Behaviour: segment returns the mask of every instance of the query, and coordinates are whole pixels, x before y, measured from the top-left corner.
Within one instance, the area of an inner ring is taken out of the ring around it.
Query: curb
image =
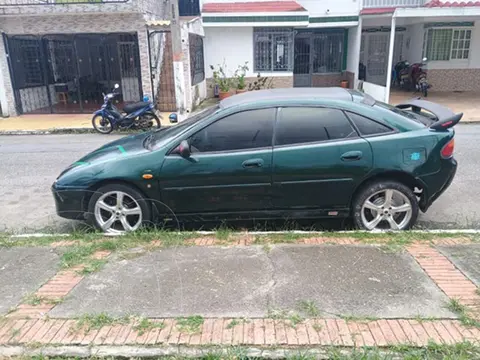
[[[202,347],[170,346],[158,347],[136,346],[49,346],[38,348],[33,348],[26,346],[0,346],[0,358],[20,357],[25,356],[70,357],[81,358],[102,357],[115,358],[145,358],[179,356],[189,358],[200,358],[210,354],[222,354],[227,355],[234,349],[240,350],[243,356],[250,358],[277,359],[285,359],[299,354],[313,356],[317,359],[331,359],[328,348],[315,347],[317,348],[293,347],[277,347],[269,349],[254,347],[222,347],[218,346]],[[352,353],[355,348],[342,348],[342,354]],[[388,350],[382,351],[380,350],[379,354],[392,355],[396,353]]]
[[[42,135],[63,134],[78,134],[93,133],[97,132],[92,128],[52,128],[54,129],[40,130],[8,130],[6,131],[0,130],[0,135]]]

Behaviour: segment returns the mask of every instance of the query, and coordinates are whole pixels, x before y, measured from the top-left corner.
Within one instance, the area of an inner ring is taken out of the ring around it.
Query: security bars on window
[[[293,38],[294,34],[292,29],[272,28],[256,28],[254,31],[254,71],[258,72],[265,71],[267,72],[272,71],[293,71]]]

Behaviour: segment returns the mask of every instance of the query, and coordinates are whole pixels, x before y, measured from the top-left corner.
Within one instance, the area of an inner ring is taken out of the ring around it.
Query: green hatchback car
[[[256,91],[234,96],[176,125],[137,135],[128,136],[108,144],[87,155],[61,173],[52,188],[59,216],[74,219],[86,219],[104,232],[117,233],[132,231],[150,223],[170,219],[182,221],[335,218],[353,217],[356,227],[367,230],[382,229],[402,230],[411,228],[416,222],[419,210],[425,211],[447,189],[455,175],[457,164],[453,157],[454,143],[454,126],[463,117],[435,103],[416,99],[394,106],[379,102],[361,92],[339,88],[294,88]]]

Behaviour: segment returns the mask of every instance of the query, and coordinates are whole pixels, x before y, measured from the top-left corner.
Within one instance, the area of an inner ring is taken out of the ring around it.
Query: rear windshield
[[[379,107],[390,111],[396,114],[407,118],[425,126],[429,126],[436,121],[426,115],[428,114],[424,114],[413,112],[412,110],[408,110],[400,109],[392,105],[384,103],[379,101],[375,101],[374,107]]]
[[[386,112],[391,115],[392,113],[396,115],[397,120],[401,120],[403,122],[413,123],[418,126],[424,127],[429,126],[436,120],[427,114],[416,112],[410,110],[400,109],[394,106],[374,99],[369,95],[364,93],[357,90],[349,90],[350,93],[355,101],[374,108],[380,110],[380,112]]]

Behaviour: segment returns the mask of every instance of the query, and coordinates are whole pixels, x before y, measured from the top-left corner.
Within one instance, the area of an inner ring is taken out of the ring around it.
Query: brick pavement
[[[238,345],[264,347],[281,346],[295,347],[304,346],[340,346],[344,347],[363,346],[386,346],[404,344],[415,346],[423,346],[432,341],[441,344],[451,344],[468,341],[480,344],[480,327],[464,326],[460,320],[450,319],[423,320],[419,319],[404,319],[348,320],[337,318],[309,318],[295,324],[286,319],[258,318],[247,319],[217,318],[205,318],[196,333],[184,330],[174,318],[149,319],[158,326],[152,326],[141,334],[134,319],[127,323],[119,322],[88,330],[78,319],[61,319],[48,317],[48,312],[85,277],[77,272],[83,269],[83,264],[74,268],[60,271],[36,291],[36,295],[42,300],[38,305],[21,304],[0,321],[0,349],[10,346],[31,344],[80,346],[109,345],[123,346],[128,345],[146,346],[159,345]],[[449,298],[456,299],[476,316],[476,310],[480,305],[480,298],[477,287],[446,257],[435,249],[435,245],[451,245],[468,243],[468,239],[458,238],[447,239],[439,238],[427,244],[418,242],[407,246],[407,250],[423,270]],[[347,246],[356,244],[358,240],[351,238],[316,237],[295,240],[300,244],[333,244]],[[212,237],[200,237],[190,242],[198,246],[211,246],[222,242]],[[231,245],[246,246],[253,242],[253,237],[244,236]],[[91,255],[97,259],[107,258],[110,254],[107,250]],[[56,242],[51,246],[67,246],[69,242]]]

